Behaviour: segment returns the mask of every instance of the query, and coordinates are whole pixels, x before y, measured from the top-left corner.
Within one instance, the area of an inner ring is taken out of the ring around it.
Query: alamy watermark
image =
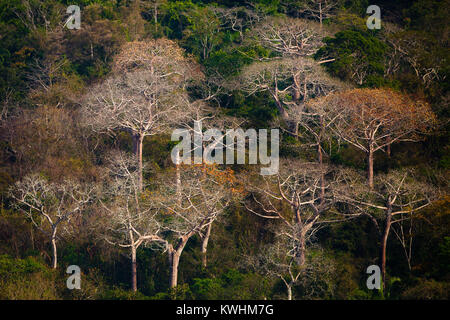
[[[172,132],[171,141],[181,141],[173,149],[171,153],[172,161],[176,164],[200,164],[204,163],[211,164],[246,164],[246,153],[247,138],[248,140],[248,164],[258,164],[258,158],[260,164],[269,166],[260,169],[261,175],[272,175],[277,173],[279,168],[279,129],[270,129],[270,152],[269,154],[268,135],[268,129],[259,129],[258,132],[254,129],[249,129],[245,131],[242,129],[229,129],[224,133],[215,127],[202,132],[202,121],[194,121],[193,138],[190,131],[186,129],[177,129]],[[210,142],[206,147],[204,142]]]
[[[366,282],[367,288],[370,290],[378,289],[378,291],[381,287],[381,274],[380,267],[377,265],[371,265],[367,268],[366,272],[367,274],[371,274],[368,278]]]
[[[81,289],[81,270],[79,266],[75,265],[71,265],[67,267],[66,273],[71,274],[68,278],[66,282],[66,284],[67,288],[71,290],[76,289]]]
[[[71,30],[74,29],[80,29],[81,27],[81,10],[79,6],[77,5],[71,5],[67,8],[66,13],[70,15],[66,22],[64,26]]]
[[[381,29],[381,10],[379,6],[375,5],[370,5],[367,9],[366,13],[372,15],[366,20],[366,25],[370,30],[377,29],[377,30]]]

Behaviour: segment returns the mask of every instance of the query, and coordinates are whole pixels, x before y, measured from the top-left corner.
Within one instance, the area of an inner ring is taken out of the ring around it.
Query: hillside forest
[[[75,300],[195,299],[202,300],[356,300],[420,300],[449,299],[450,289],[450,199],[448,185],[450,162],[449,123],[449,0],[379,0],[374,3],[364,0],[201,0],[0,0],[0,299]],[[193,135],[194,162],[177,161],[188,153],[173,153]],[[81,272],[80,288],[68,288],[69,265]],[[233,131],[248,135],[230,147],[219,142]],[[379,288],[368,288],[369,266],[379,268]],[[372,4],[380,8],[380,18],[367,11]],[[279,155],[275,171],[264,170]],[[258,145],[258,156],[248,151],[252,145]],[[73,4],[80,10],[67,10]]]

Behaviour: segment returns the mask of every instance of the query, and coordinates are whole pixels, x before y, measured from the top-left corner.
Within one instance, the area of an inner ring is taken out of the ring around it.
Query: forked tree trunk
[[[169,249],[169,253],[170,275],[169,284],[170,288],[174,288],[177,286],[178,282],[178,270],[180,258],[186,244],[189,238],[185,236],[185,238],[180,239],[178,245],[174,248]]]

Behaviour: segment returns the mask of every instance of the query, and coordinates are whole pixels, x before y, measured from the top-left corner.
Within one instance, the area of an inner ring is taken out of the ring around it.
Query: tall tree
[[[348,143],[364,152],[367,158],[367,168],[368,184],[372,189],[374,177],[374,153],[385,148],[398,141],[417,141],[420,137],[420,133],[425,133],[435,124],[436,118],[429,105],[421,101],[414,101],[407,96],[388,89],[355,89],[332,93],[313,102],[322,106],[327,123],[330,123],[329,127],[332,132]]]
[[[379,262],[381,269],[383,283],[383,287],[386,288],[386,255],[388,240],[393,224],[398,223],[411,218],[411,215],[430,205],[437,196],[436,190],[426,183],[413,179],[414,175],[411,171],[405,170],[394,171],[391,173],[377,176],[374,187],[371,189],[366,187],[359,177],[357,173],[347,170],[346,176],[346,181],[352,181],[352,183],[347,183],[338,193],[337,198],[349,204],[361,214],[370,217],[379,232],[380,238],[380,249]]]
[[[101,207],[106,211],[106,232],[103,237],[108,243],[123,248],[128,248],[130,251],[131,265],[131,287],[133,291],[137,291],[137,250],[141,245],[152,244],[161,244],[162,241],[159,236],[161,229],[160,225],[157,219],[158,209],[153,204],[150,197],[141,191],[139,184],[139,167],[136,159],[122,152],[112,152],[107,159],[108,165],[106,169],[105,183],[103,189],[102,199],[100,199]]]
[[[249,202],[245,203],[247,210],[263,218],[280,220],[290,230],[295,230],[295,232],[290,234],[291,239],[295,244],[295,248],[293,252],[297,265],[302,267],[305,263],[305,257],[307,249],[307,243],[311,237],[317,232],[321,225],[327,221],[324,217],[325,212],[330,209],[334,201],[331,182],[327,184],[324,197],[321,197],[321,174],[324,169],[320,167],[315,163],[307,163],[299,161],[288,161],[283,161],[278,174],[274,177],[266,178],[256,186],[251,188],[252,198],[255,205],[251,206]],[[285,205],[290,210],[284,210]]]
[[[226,178],[229,173],[225,172],[218,176],[205,172],[197,167],[188,168],[182,172],[182,182],[180,194],[177,194],[176,186],[169,182],[164,182],[158,193],[161,207],[165,212],[162,223],[162,228],[165,231],[163,237],[168,254],[170,269],[170,287],[173,288],[177,286],[178,282],[178,271],[180,259],[184,249],[190,238],[207,228],[221,215],[231,199],[231,190],[225,181],[218,181],[218,177],[222,176]],[[216,172],[213,167],[212,172]]]
[[[141,190],[143,185],[142,166],[143,141],[145,137],[161,133],[169,126],[177,123],[183,114],[182,108],[188,99],[185,89],[186,83],[193,71],[189,62],[183,56],[183,51],[174,42],[163,39],[159,39],[148,42],[135,42],[127,43],[120,54],[116,57],[113,75],[101,83],[92,88],[83,103],[83,121],[97,131],[110,133],[117,129],[123,130],[132,134],[134,143],[134,151],[138,160],[140,169],[139,184]]]

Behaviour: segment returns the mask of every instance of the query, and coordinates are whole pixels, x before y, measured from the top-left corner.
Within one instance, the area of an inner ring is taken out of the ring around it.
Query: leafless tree
[[[169,40],[155,40],[151,42],[135,42],[127,44],[116,58],[115,65],[115,73],[105,81],[93,87],[85,99],[83,111],[84,122],[97,131],[108,132],[118,129],[124,130],[132,134],[134,142],[134,151],[139,162],[140,172],[139,184],[142,190],[143,179],[142,174],[142,162],[143,142],[145,137],[161,133],[172,124],[176,124],[184,113],[180,111],[188,100],[185,90],[186,81],[192,73],[188,62],[183,56],[181,49]]]
[[[264,247],[258,255],[254,256],[245,257],[245,265],[255,270],[268,276],[281,279],[285,286],[287,291],[287,300],[293,300],[293,287],[298,283],[303,270],[302,266],[299,267],[295,260],[296,242],[291,240],[289,237],[284,237],[278,240],[273,244]]]
[[[17,208],[26,215],[37,228],[49,237],[52,248],[52,268],[57,269],[57,241],[63,235],[71,232],[71,223],[74,217],[82,213],[93,199],[94,193],[94,188],[86,184],[80,184],[73,181],[67,180],[62,183],[53,183],[49,182],[37,174],[31,174],[19,181],[11,188],[10,193],[12,197],[16,202]]]
[[[181,255],[187,243],[191,237],[203,230],[213,223],[224,210],[231,199],[230,190],[225,183],[221,183],[216,174],[205,174],[197,167],[192,167],[182,171],[182,175],[181,202],[176,188],[172,183],[166,182],[162,184],[159,193],[161,207],[165,212],[164,223],[162,224],[163,236],[169,257],[170,271],[170,287],[173,288],[177,286],[178,282],[178,268]]]
[[[250,29],[256,25],[262,18],[260,14],[254,10],[244,7],[223,8],[219,7],[210,8],[215,14],[222,22],[222,27],[239,33],[241,40],[244,40],[244,34],[246,29]]]
[[[259,92],[268,92],[274,100],[282,119],[288,123],[294,122],[296,134],[300,118],[298,116],[302,114],[305,102],[311,98],[325,95],[342,87],[341,83],[327,76],[317,63],[311,59],[299,57],[300,58],[288,58],[266,62],[255,63],[245,68],[236,84],[242,90],[250,95]]]
[[[280,55],[286,57],[304,57],[311,56],[323,45],[322,38],[319,31],[313,23],[298,19],[288,18],[270,18],[265,21],[256,27],[253,32],[255,33],[262,45],[276,52]]]
[[[106,220],[108,225],[106,234],[104,239],[109,243],[118,247],[130,249],[131,265],[131,286],[133,291],[137,291],[137,264],[136,259],[137,249],[142,245],[157,245],[163,243],[159,235],[161,228],[160,224],[157,218],[158,212],[158,208],[152,204],[151,198],[146,193],[142,193],[139,184],[139,167],[136,159],[122,152],[112,152],[107,159],[108,165],[106,172],[105,183],[103,193],[103,199],[100,199],[101,206],[106,212]]]
[[[35,59],[35,60],[31,67],[31,71],[27,74],[27,78],[30,82],[30,86],[33,88],[39,88],[48,91],[51,89],[54,83],[60,80],[62,75],[64,66],[66,66],[69,62],[68,60],[63,58],[59,60],[55,59],[48,58],[44,60]]]
[[[338,4],[338,0],[307,0],[303,3],[302,8],[303,12],[314,19],[320,20],[319,21],[321,29],[324,21],[322,20],[332,17],[336,8]]]
[[[374,188],[370,189],[364,184],[363,179],[358,173],[351,170],[346,170],[346,180],[351,183],[343,184],[341,188],[336,195],[336,198],[350,204],[356,212],[369,217],[372,220],[380,235],[380,264],[383,280],[384,288],[386,284],[386,256],[387,242],[391,231],[392,225],[410,219],[413,214],[428,206],[437,198],[438,192],[433,188],[427,184],[414,179],[414,173],[410,170],[404,170],[394,171],[388,174],[378,175],[375,180]]]
[[[292,161],[284,160],[276,177],[263,177],[261,182],[256,187],[249,187],[252,193],[251,198],[255,204],[251,206],[248,200],[244,203],[247,210],[263,218],[280,220],[289,230],[297,231],[293,233],[287,233],[296,244],[294,254],[297,265],[302,267],[305,263],[306,245],[309,240],[320,228],[323,224],[334,221],[326,218],[326,212],[332,207],[334,200],[331,181],[327,182],[322,193],[321,177],[323,172],[329,171],[329,169],[321,167],[316,163],[310,163],[299,161]],[[283,209],[286,206],[288,210]]]
[[[276,238],[275,242],[260,249],[260,253],[254,256],[246,256],[243,261],[245,266],[271,277],[281,279],[286,288],[287,294],[287,300],[294,300],[293,290],[295,286],[302,285],[304,293],[304,298],[313,298],[328,293],[332,290],[332,276],[334,273],[334,264],[330,260],[325,258],[323,251],[315,245],[311,247],[311,252],[307,256],[307,260],[304,265],[298,266],[295,259],[295,255],[297,243],[293,239],[293,235],[297,233],[296,228],[288,228],[285,226],[279,229],[275,229]]]
[[[410,66],[419,80],[425,87],[429,87],[434,81],[444,81],[446,78],[445,73],[443,70],[445,63],[441,56],[437,55],[428,55],[427,50],[424,50],[424,44],[427,40],[422,34],[415,32],[398,30],[391,27],[386,36],[386,41],[389,45],[390,49],[386,58],[385,66],[385,75],[389,75],[399,70],[404,65]],[[427,59],[423,58],[427,55]]]

